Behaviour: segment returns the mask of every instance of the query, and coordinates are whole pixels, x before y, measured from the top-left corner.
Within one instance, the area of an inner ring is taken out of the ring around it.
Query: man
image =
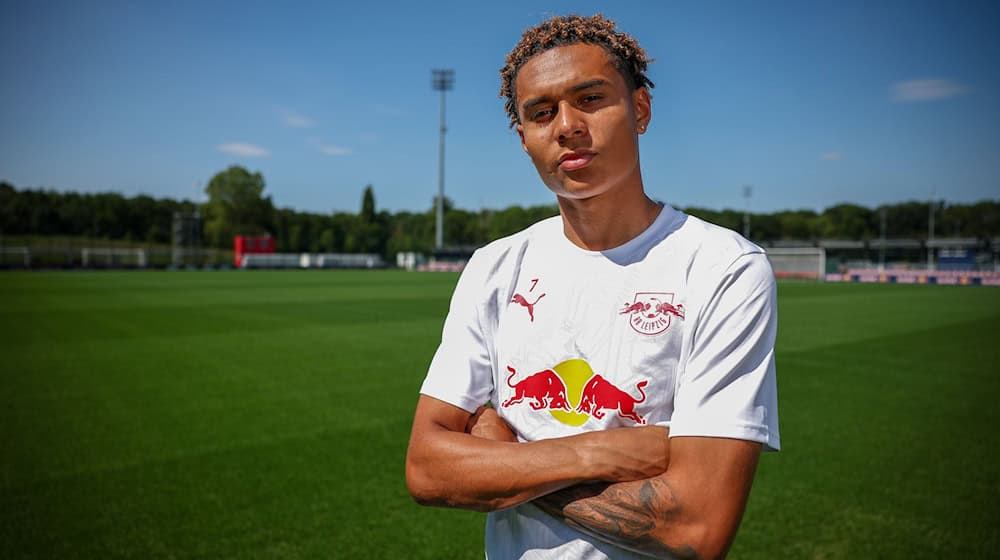
[[[637,141],[652,120],[645,54],[636,41],[601,16],[553,18],[526,32],[500,72],[507,112],[543,182],[556,195],[561,214],[481,249],[471,258],[454,292],[441,343],[420,392],[407,458],[406,477],[411,494],[423,504],[487,511],[487,558],[621,558],[644,557],[713,558],[725,556],[740,523],[761,449],[779,449],[773,348],[776,329],[775,282],[763,250],[730,231],[713,226],[648,198],[643,189]]]

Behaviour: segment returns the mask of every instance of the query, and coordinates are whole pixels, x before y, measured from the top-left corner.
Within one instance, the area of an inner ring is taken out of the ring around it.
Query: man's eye
[[[582,103],[587,104],[595,102],[601,99],[601,96],[597,94],[591,94],[582,98]]]
[[[532,120],[541,120],[547,118],[554,112],[550,109],[544,109],[536,112],[532,114]]]

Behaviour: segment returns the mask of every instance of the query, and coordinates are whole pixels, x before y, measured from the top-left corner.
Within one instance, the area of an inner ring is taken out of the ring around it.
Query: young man
[[[556,194],[561,214],[478,250],[471,259],[455,290],[439,348],[432,362],[417,405],[406,465],[407,485],[418,503],[487,511],[487,558],[628,558],[646,556],[712,558],[724,556],[736,534],[761,450],[779,448],[773,349],[776,330],[775,285],[764,251],[731,231],[713,226],[645,196],[637,146],[652,117],[645,54],[634,39],[600,17],[556,17],[526,32],[500,72],[508,114],[544,184]]]

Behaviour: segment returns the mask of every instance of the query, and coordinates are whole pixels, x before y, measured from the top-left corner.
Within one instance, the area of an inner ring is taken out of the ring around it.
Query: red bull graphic
[[[514,389],[514,395],[501,405],[506,408],[529,398],[529,406],[536,411],[545,408],[556,408],[568,411],[571,409],[566,396],[566,387],[562,379],[551,369],[541,371],[528,376],[515,384],[511,384],[511,380],[516,374],[515,369],[509,366],[507,368],[510,373],[507,379],[507,385]]]
[[[629,316],[629,323],[636,332],[647,335],[653,335],[663,333],[670,326],[671,316],[684,320],[684,304],[673,305],[674,293],[640,292],[635,294],[633,302],[625,302],[623,309],[618,313]]]
[[[661,302],[656,307],[656,311],[664,315],[669,314],[677,317],[684,320],[684,307],[682,303],[675,306],[671,303],[665,302]]]
[[[595,374],[584,388],[581,397],[581,402],[575,411],[588,413],[598,419],[603,419],[605,414],[604,410],[616,410],[621,417],[630,419],[639,424],[646,424],[645,418],[635,412],[635,405],[644,402],[646,397],[643,389],[647,384],[646,380],[637,383],[636,388],[641,397],[637,399],[620,389],[599,374]]]
[[[649,380],[639,381],[636,385],[637,397],[618,387],[606,378],[593,372],[588,363],[581,359],[570,359],[551,368],[536,372],[512,384],[512,380],[516,375],[516,370],[510,366],[506,367],[510,373],[506,383],[515,393],[501,404],[505,409],[525,402],[534,410],[546,410],[559,422],[573,426],[582,426],[589,418],[604,419],[609,410],[616,412],[620,418],[630,420],[636,424],[645,425],[647,420],[636,411],[636,405],[646,401],[645,388]]]

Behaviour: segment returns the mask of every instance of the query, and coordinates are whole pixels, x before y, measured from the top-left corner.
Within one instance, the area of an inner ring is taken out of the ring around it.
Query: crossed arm
[[[627,549],[657,556],[670,555],[677,558],[722,558],[733,541],[745,507],[760,450],[760,444],[741,440],[716,438],[677,437],[670,441],[670,466],[664,473],[647,479],[627,482],[577,485],[536,499],[534,503],[542,509],[584,532]]]
[[[421,396],[417,405],[406,462],[406,481],[411,494],[420,504],[489,511],[507,508],[579,483],[600,480],[616,481],[642,479],[663,472],[667,465],[667,431],[658,427],[618,429],[520,444],[507,427],[491,408],[486,414],[479,413],[474,417],[462,409],[431,397]]]
[[[423,395],[417,406],[406,465],[407,486],[418,503],[488,511],[506,508],[531,500],[542,510],[597,538],[645,554],[686,558],[722,558],[731,544],[744,509],[760,451],[758,443],[722,438],[682,437],[667,439],[668,430],[657,427],[623,428],[520,444],[492,409],[481,410],[474,416],[459,408]]]

